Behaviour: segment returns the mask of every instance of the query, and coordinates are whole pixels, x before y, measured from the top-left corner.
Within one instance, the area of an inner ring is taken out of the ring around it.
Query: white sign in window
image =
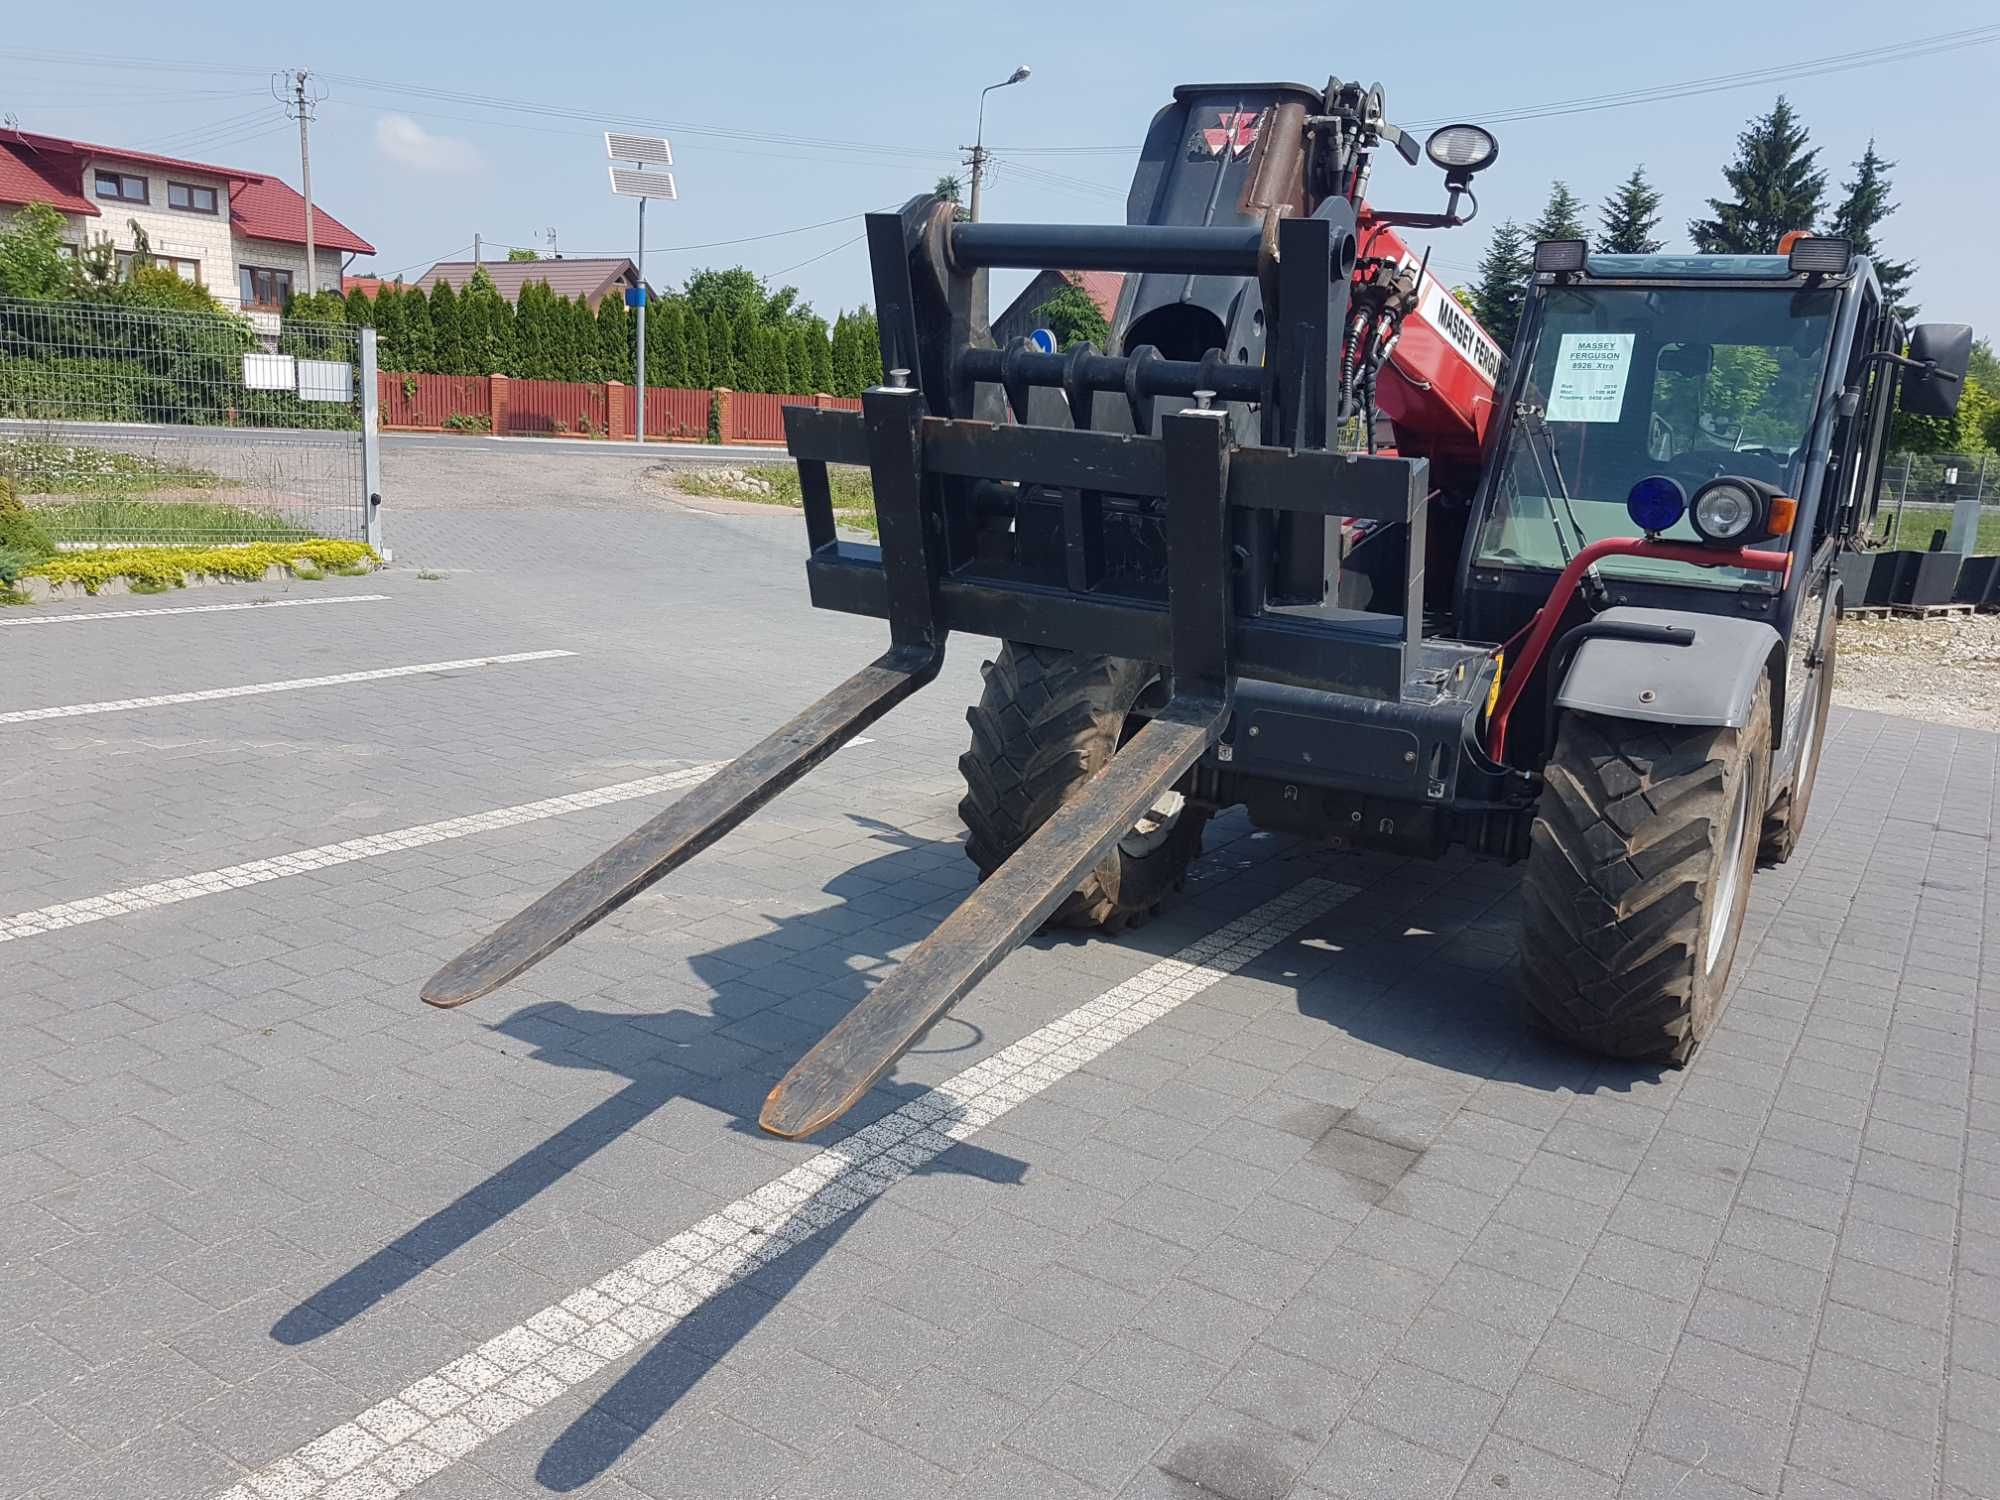
[[[1636,337],[1634,333],[1566,333],[1561,337],[1545,415],[1549,422],[1606,423],[1619,421]]]
[[[289,355],[262,353],[245,353],[243,357],[243,379],[246,389],[254,390],[295,391],[297,382],[294,357]]]
[[[297,392],[301,400],[344,403],[352,400],[354,390],[352,366],[349,362],[300,359],[297,363]]]

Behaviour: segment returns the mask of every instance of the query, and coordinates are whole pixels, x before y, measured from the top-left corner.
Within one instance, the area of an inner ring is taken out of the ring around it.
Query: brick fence
[[[636,390],[621,382],[556,382],[502,376],[472,377],[382,372],[379,376],[382,428],[405,431],[484,431],[507,436],[573,436],[630,439],[636,424]],[[820,394],[806,395],[647,387],[646,432],[648,439],[706,441],[712,427],[724,445],[783,446],[783,407],[808,404],[819,409],[860,410],[859,400]]]

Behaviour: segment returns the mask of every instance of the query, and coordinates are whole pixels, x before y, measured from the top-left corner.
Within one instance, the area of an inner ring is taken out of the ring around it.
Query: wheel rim
[[[1706,935],[1704,973],[1712,973],[1721,955],[1743,877],[1743,857],[1749,818],[1750,767],[1746,764],[1739,773],[1724,848],[1724,862],[1716,887]]]
[[[1127,857],[1142,858],[1156,851],[1165,844],[1172,835],[1184,811],[1186,800],[1182,792],[1169,790],[1152,804],[1131,831],[1120,839],[1119,848]]]
[[[1806,707],[1807,719],[1803,729],[1801,747],[1793,774],[1792,800],[1796,803],[1808,777],[1812,771],[1814,753],[1820,727],[1822,691],[1820,683],[1815,682]],[[1820,670],[1825,671],[1829,668],[1824,664]]]

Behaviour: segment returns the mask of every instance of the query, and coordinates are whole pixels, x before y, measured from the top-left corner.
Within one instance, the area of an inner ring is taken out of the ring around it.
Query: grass
[[[671,479],[674,487],[688,494],[725,498],[796,509],[802,508],[802,493],[796,464],[773,463],[726,467],[691,467],[677,471]],[[877,528],[869,470],[855,466],[828,465],[829,483],[837,525],[875,535]]]
[[[1902,550],[1927,551],[1933,532],[1940,529],[1949,531],[1953,509],[1946,507],[1909,506],[1903,510],[1894,546]],[[1973,553],[1979,555],[2000,555],[2000,507],[1983,506]],[[1884,503],[1876,519],[1876,535],[1886,535],[1897,514],[1893,504]]]
[[[44,439],[0,438],[0,472],[9,475],[22,494],[126,495],[157,489],[217,490],[236,487],[234,482],[210,471],[168,463],[145,456]]]
[[[55,585],[75,587],[94,595],[105,583],[119,578],[137,593],[156,593],[185,586],[190,576],[256,581],[273,567],[283,568],[300,578],[315,579],[330,571],[346,575],[373,567],[380,559],[365,543],[346,541],[308,540],[267,542],[231,547],[152,547],[112,548],[57,554],[25,570],[21,576],[42,578]],[[26,602],[25,597],[4,602]]]
[[[34,506],[29,511],[55,542],[194,543],[209,545],[234,542],[295,541],[309,539],[313,533],[275,513],[216,501],[161,501],[128,496],[107,496]]]

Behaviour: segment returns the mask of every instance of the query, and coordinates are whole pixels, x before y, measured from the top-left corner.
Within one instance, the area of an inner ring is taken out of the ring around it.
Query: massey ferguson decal
[[[1218,112],[1212,126],[1198,130],[1190,144],[1190,156],[1239,157],[1248,152],[1258,136],[1258,113],[1223,110]]]

